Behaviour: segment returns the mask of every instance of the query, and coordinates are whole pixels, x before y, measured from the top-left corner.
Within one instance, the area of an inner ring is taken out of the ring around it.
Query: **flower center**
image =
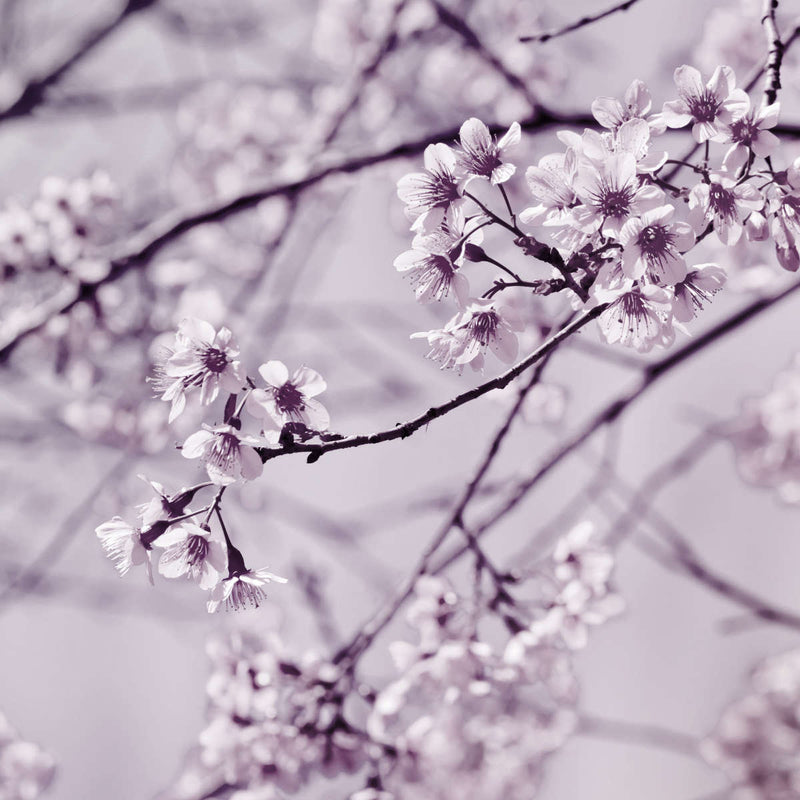
[[[228,364],[228,358],[225,352],[216,348],[208,347],[203,352],[201,358],[204,367],[210,372],[219,374],[223,372]]]
[[[218,468],[223,472],[227,474],[233,473],[240,456],[240,448],[239,441],[236,435],[228,432],[222,432],[216,434],[213,442],[209,450],[207,461]]]
[[[622,187],[618,188],[608,184],[603,184],[598,192],[596,204],[599,212],[606,218],[620,219],[629,215],[633,193],[633,188],[628,184]]]
[[[646,260],[650,262],[659,262],[667,256],[672,248],[672,244],[674,236],[665,226],[656,224],[643,228],[638,237],[636,242]]]
[[[303,395],[293,383],[287,381],[275,390],[275,400],[277,408],[281,413],[290,414],[297,412],[303,409],[305,404]]]
[[[204,537],[196,535],[191,535],[186,539],[184,547],[185,559],[190,566],[198,566],[203,564],[207,557],[209,547],[209,543]]]
[[[694,119],[698,122],[712,122],[716,117],[721,105],[720,101],[710,90],[706,89],[701,95],[697,95],[687,98],[687,104]]]
[[[716,216],[723,220],[732,220],[735,216],[735,197],[733,193],[719,184],[712,184],[709,188],[709,203],[710,207]]]
[[[730,127],[731,137],[734,142],[745,145],[749,147],[758,135],[758,128],[752,119],[745,117],[732,123]]]
[[[244,609],[248,605],[257,608],[260,604],[262,600],[266,598],[266,594],[261,587],[236,579],[226,603],[229,609],[236,610]]]
[[[469,334],[478,341],[482,346],[486,346],[495,336],[499,321],[499,317],[495,311],[491,310],[490,311],[475,313],[468,325]]]

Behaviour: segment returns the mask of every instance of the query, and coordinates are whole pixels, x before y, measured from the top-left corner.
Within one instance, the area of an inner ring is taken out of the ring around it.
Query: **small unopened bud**
[[[749,241],[762,241],[768,238],[769,234],[768,224],[764,215],[757,211],[750,214],[746,221],[745,226],[746,234]]]
[[[487,260],[485,251],[479,246],[472,243],[466,243],[463,249],[464,257],[469,261],[478,263]]]

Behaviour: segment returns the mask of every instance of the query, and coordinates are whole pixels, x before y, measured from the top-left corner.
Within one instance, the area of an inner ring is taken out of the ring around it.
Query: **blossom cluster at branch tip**
[[[505,312],[514,296],[527,297],[565,293],[574,309],[602,307],[596,318],[603,339],[645,352],[657,347],[668,347],[726,281],[727,270],[715,263],[692,263],[689,253],[711,234],[723,248],[732,248],[743,236],[752,242],[772,238],[780,267],[794,272],[800,265],[800,158],[783,172],[775,172],[770,160],[779,141],[773,132],[781,110],[778,102],[758,106],[737,83],[733,69],[721,64],[707,80],[694,66],[682,65],[674,71],[678,100],[668,100],[657,113],[649,90],[641,80],[632,81],[622,101],[604,96],[593,101],[592,112],[603,130],[562,131],[557,135],[566,150],[542,156],[524,172],[534,204],[515,213],[507,187],[518,169],[507,158],[507,151],[520,141],[520,126],[516,123],[497,141],[484,123],[474,117],[463,123],[458,144],[433,143],[425,150],[425,171],[402,176],[397,190],[412,224],[412,248],[395,259],[395,268],[409,277],[419,302],[454,300],[457,313],[440,328],[412,335],[428,342],[428,356],[442,367],[460,371],[465,363],[482,370],[487,349],[507,364],[516,359],[518,338],[527,331]],[[705,154],[693,163],[673,156],[657,144],[666,130],[690,126],[694,142],[705,145]],[[513,237],[509,256],[501,256],[488,244],[504,234]],[[674,176],[687,173],[690,182],[683,186]]]
[[[267,596],[264,587],[270,583],[283,583],[287,580],[265,569],[248,569],[241,551],[233,543],[222,519],[221,498],[226,489],[237,482],[253,480],[262,474],[268,449],[289,447],[295,442],[325,436],[331,422],[328,412],[316,397],[327,388],[321,374],[303,364],[291,374],[283,362],[271,360],[258,367],[263,387],[247,376],[241,365],[238,346],[231,331],[197,318],[183,318],[178,327],[173,347],[161,350],[151,382],[163,399],[171,404],[168,422],[173,423],[187,408],[187,396],[197,392],[202,408],[225,396],[221,424],[205,424],[185,439],[180,449],[184,459],[200,459],[210,480],[168,495],[163,486],[142,476],[157,495],[139,508],[139,522],[134,526],[118,515],[96,527],[99,542],[121,576],[143,563],[152,584],[154,565],[164,578],[186,578],[211,594],[207,604],[209,613],[223,608],[234,610],[258,607]],[[199,492],[209,489],[217,492],[206,506],[194,511],[189,507]],[[258,433],[244,433],[242,415],[245,410],[261,424]]]

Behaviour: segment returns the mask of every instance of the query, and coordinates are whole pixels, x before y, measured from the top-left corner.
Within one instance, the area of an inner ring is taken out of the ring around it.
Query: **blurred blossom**
[[[800,356],[796,356],[792,363],[775,378],[772,387],[764,396],[746,399],[738,418],[728,427],[728,435],[734,447],[738,469],[744,479],[759,486],[774,488],[785,502],[800,503]]]
[[[11,726],[4,715],[0,712],[0,800],[37,800],[53,781],[56,769],[54,758],[36,744],[23,740]]]
[[[723,771],[730,782],[730,797],[734,800],[788,800],[800,795],[800,651],[795,650],[766,659],[752,671],[748,692],[724,711],[715,729],[701,745],[701,753],[708,762]]]

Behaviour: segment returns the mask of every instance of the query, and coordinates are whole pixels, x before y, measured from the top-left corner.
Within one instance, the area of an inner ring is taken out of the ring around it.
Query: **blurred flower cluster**
[[[723,771],[731,782],[730,797],[734,800],[786,800],[800,795],[800,651],[794,650],[764,660],[751,674],[749,692],[725,710],[715,730],[702,744],[702,752],[707,761]]]
[[[514,584],[499,590],[493,601],[459,594],[445,578],[422,575],[406,607],[406,617],[415,637],[393,641],[389,646],[396,673],[379,688],[360,678],[359,655],[346,646],[330,662],[314,654],[292,659],[276,634],[232,633],[212,641],[208,648],[214,670],[208,684],[209,720],[183,774],[167,796],[173,800],[197,800],[225,787],[236,800],[277,797],[313,783],[315,777],[361,773],[366,785],[351,795],[351,800],[406,798],[445,799],[456,795],[476,800],[488,797],[528,798],[540,779],[544,760],[564,744],[576,727],[578,690],[571,654],[586,643],[586,625],[595,625],[622,611],[622,601],[609,586],[614,560],[589,523],[583,523],[559,542],[551,558],[537,570],[549,589],[536,603],[513,598]],[[480,632],[489,618],[504,620],[508,635],[501,641]]]
[[[727,433],[735,449],[737,466],[742,477],[750,483],[775,489],[784,501],[792,503],[800,502],[800,356],[796,356],[793,362],[777,376],[770,391],[760,397],[750,398],[745,401],[739,416],[728,428]]]
[[[5,716],[0,712],[0,800],[36,800],[48,787],[54,778],[56,767],[53,757],[36,744],[23,740],[11,726]]]

